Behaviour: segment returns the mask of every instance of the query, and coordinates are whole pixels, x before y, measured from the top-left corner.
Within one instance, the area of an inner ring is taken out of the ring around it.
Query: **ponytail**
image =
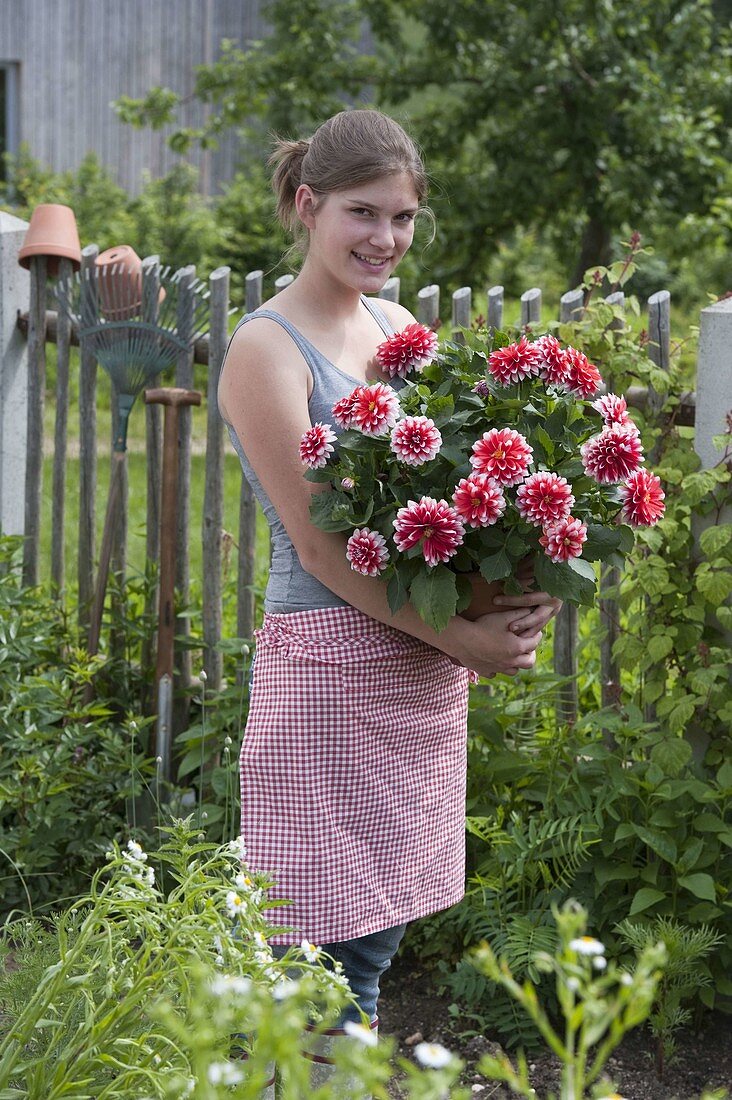
[[[269,158],[268,164],[275,167],[272,180],[272,186],[277,200],[276,213],[281,224],[293,235],[297,235],[300,224],[295,207],[295,195],[302,181],[304,160],[310,150],[310,142],[306,140],[294,140],[277,139],[274,150]]]

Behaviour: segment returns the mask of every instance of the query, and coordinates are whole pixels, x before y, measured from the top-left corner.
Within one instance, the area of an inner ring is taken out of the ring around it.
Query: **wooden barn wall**
[[[93,150],[127,191],[138,193],[145,173],[158,178],[181,159],[165,145],[166,131],[137,130],[120,122],[109,105],[122,94],[140,96],[159,83],[189,97],[193,90],[196,66],[216,59],[222,38],[230,38],[242,44],[265,33],[258,0],[0,0],[0,62],[16,62],[20,67],[19,94],[19,140],[28,143],[33,156],[56,171],[76,169],[85,154]],[[193,151],[185,158],[201,171],[201,190],[214,194],[236,169],[236,137],[223,136],[218,151]],[[203,106],[192,101],[179,113],[180,124],[193,127],[201,125]]]

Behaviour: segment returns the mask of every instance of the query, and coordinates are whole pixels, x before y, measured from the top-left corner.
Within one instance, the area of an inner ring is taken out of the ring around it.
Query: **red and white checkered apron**
[[[303,936],[318,944],[363,936],[448,907],[460,899],[464,891],[464,835],[468,672],[431,647],[348,606],[265,616],[257,641],[251,702],[241,755],[242,832],[251,869],[271,873],[277,882],[269,897],[290,899],[292,904],[267,911],[272,923],[295,929],[272,937],[272,943],[298,943]]]

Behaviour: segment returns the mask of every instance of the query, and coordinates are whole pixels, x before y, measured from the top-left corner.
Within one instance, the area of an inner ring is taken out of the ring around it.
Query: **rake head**
[[[117,395],[119,424],[114,450],[126,450],[127,422],[135,397],[158,375],[173,365],[180,353],[188,351],[197,339],[207,332],[209,325],[208,290],[202,281],[189,282],[185,268],[170,274],[170,269],[152,265],[144,266],[142,271],[132,271],[123,264],[112,264],[100,269],[92,267],[57,285],[56,293],[60,303],[78,327],[80,345],[91,351],[110,377]]]

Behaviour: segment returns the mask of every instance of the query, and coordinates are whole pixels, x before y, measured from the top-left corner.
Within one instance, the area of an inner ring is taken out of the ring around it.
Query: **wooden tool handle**
[[[145,404],[159,404],[173,407],[194,406],[201,406],[201,394],[196,391],[191,391],[180,388],[168,387],[144,390]]]

